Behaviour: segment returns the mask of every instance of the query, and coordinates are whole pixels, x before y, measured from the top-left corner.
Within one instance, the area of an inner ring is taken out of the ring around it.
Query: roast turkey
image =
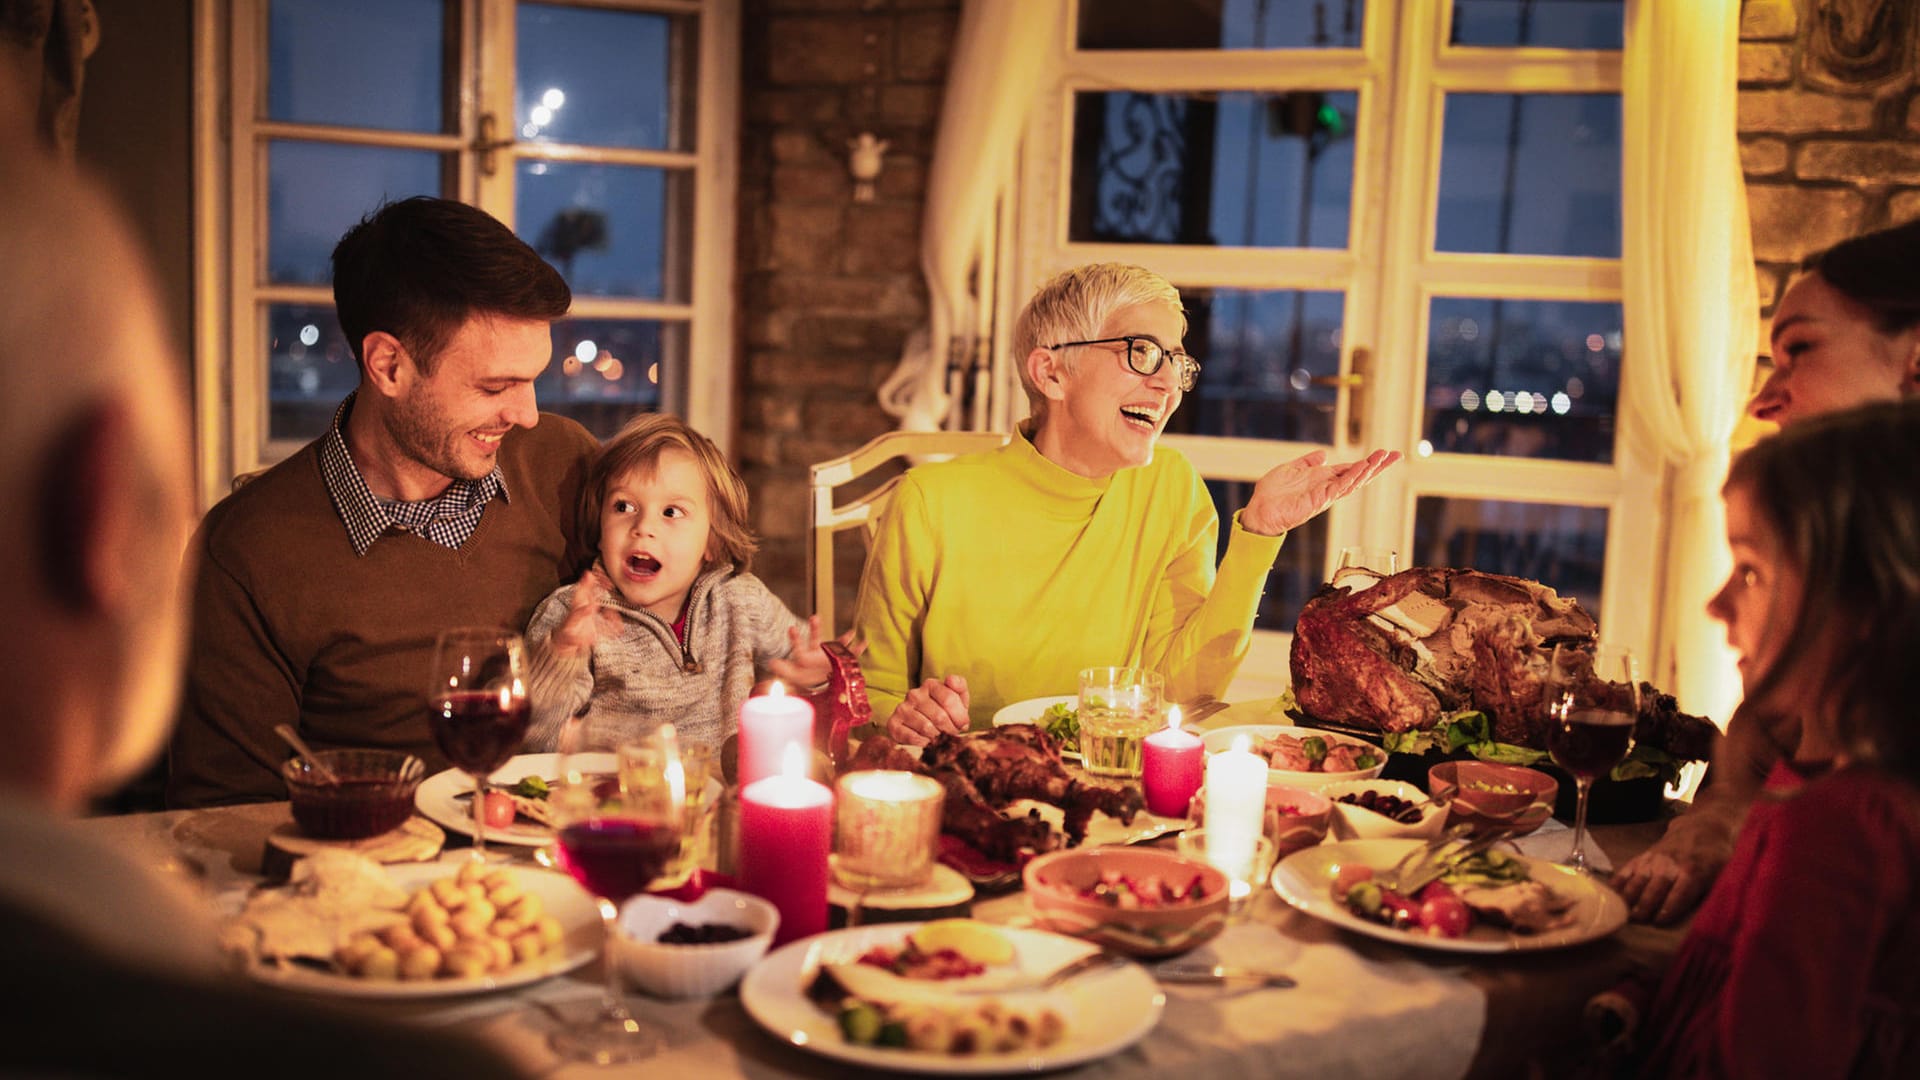
[[[1291,656],[1293,692],[1301,713],[1313,720],[1392,733],[1430,730],[1455,711],[1474,709],[1487,714],[1497,741],[1545,749],[1547,670],[1554,645],[1565,643],[1591,652],[1597,637],[1596,621],[1579,603],[1538,582],[1472,570],[1420,567],[1379,579],[1363,572],[1339,578],[1307,600],[1297,621]],[[1672,698],[1644,683],[1636,738],[1684,760],[1706,759],[1716,731],[1706,720],[1679,713]]]

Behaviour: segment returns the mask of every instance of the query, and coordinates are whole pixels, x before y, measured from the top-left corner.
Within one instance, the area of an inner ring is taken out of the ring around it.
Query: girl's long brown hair
[[[1856,758],[1871,761],[1920,784],[1920,731],[1912,714],[1920,661],[1920,474],[1920,401],[1878,404],[1811,420],[1762,441],[1735,459],[1725,488],[1745,491],[1755,511],[1774,532],[1784,556],[1801,570],[1804,584],[1791,625],[1768,628],[1784,645],[1739,709],[1765,728],[1774,728],[1785,713],[1796,712],[1807,722],[1830,723],[1841,746]]]

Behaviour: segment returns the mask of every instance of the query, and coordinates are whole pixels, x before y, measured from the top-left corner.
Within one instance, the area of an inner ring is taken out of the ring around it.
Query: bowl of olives
[[[1432,839],[1442,834],[1448,818],[1447,808],[1431,800],[1415,786],[1404,782],[1375,779],[1334,783],[1321,788],[1320,794],[1334,803],[1333,834],[1338,840],[1398,838]]]

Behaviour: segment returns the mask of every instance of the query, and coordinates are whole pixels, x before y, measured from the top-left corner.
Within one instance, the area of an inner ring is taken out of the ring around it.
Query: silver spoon
[[[275,726],[274,731],[295,750],[313,769],[325,783],[335,786],[341,785],[341,779],[304,741],[290,725],[282,723]]]

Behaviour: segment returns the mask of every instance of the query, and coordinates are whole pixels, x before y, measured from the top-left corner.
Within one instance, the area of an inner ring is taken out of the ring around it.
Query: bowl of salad
[[[1206,754],[1210,755],[1230,749],[1237,738],[1247,736],[1250,751],[1269,761],[1269,784],[1316,790],[1335,782],[1377,779],[1387,764],[1387,752],[1380,747],[1357,738],[1312,728],[1277,725],[1241,725],[1210,729],[1201,735]]]
[[[1164,850],[1120,846],[1063,850],[1032,859],[1022,872],[1026,898],[1032,916],[1045,929],[1089,940],[1111,951],[1142,958],[1168,957],[1189,951],[1218,935],[1228,922],[1229,884],[1226,875],[1211,865]]]

